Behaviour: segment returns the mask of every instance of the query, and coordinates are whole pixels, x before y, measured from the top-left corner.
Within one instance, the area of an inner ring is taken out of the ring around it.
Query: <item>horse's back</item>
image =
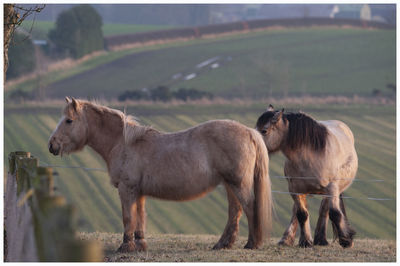
[[[255,153],[256,147],[260,146],[264,147],[264,144],[261,135],[255,130],[232,120],[211,120],[199,125],[193,129],[192,136],[193,137],[192,141],[198,141],[206,146],[208,150],[218,153],[218,157],[223,154],[228,157],[235,157],[247,156]]]
[[[330,120],[326,121],[321,121],[320,123],[324,124],[327,128],[330,135],[330,145],[328,145],[328,159],[332,162],[336,162],[337,168],[335,167],[338,171],[337,175],[342,178],[354,178],[356,174],[358,166],[358,157],[355,149],[355,145],[354,136],[351,130],[344,122],[337,120]],[[341,181],[345,187],[351,184],[351,180],[345,180]]]
[[[337,120],[328,120],[324,121],[318,121],[322,124],[325,125],[330,133],[334,135],[343,139],[347,139],[346,138],[354,145],[354,136],[350,128],[344,122]]]
[[[254,130],[233,120],[212,120],[203,123],[199,125],[188,130],[189,131],[193,131],[193,136],[199,138],[203,138],[217,143],[212,144],[220,144],[229,143],[235,146],[242,146],[244,141],[255,133],[258,135],[258,133]]]

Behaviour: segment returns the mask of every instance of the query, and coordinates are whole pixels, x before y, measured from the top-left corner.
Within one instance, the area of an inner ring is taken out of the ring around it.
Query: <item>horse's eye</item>
[[[66,119],[66,123],[69,124],[70,124],[74,121],[70,119]]]
[[[268,130],[264,129],[260,132],[264,135],[265,135],[267,131]]]

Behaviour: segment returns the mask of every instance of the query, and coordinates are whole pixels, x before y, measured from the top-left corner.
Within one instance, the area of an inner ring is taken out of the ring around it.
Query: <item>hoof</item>
[[[339,244],[344,248],[352,248],[354,246],[354,242],[350,239],[351,240],[347,239],[339,239]]]
[[[244,247],[244,249],[257,249],[261,246],[259,245],[257,245],[252,242],[248,241]]]
[[[354,229],[350,228],[347,237],[341,236],[339,234],[339,244],[344,248],[352,248],[354,245],[353,238],[356,233]]]
[[[212,249],[215,250],[225,249],[229,249],[231,248],[233,243],[224,243],[218,242],[218,243],[214,245]]]
[[[278,245],[283,246],[293,246],[294,244],[294,239],[281,239],[278,243]]]
[[[133,242],[128,242],[126,243],[122,243],[120,247],[117,250],[117,252],[124,253],[131,252],[135,251],[135,243]]]
[[[147,249],[147,244],[145,240],[141,239],[142,240],[135,240],[135,251],[142,252],[142,251],[146,251]]]
[[[314,239],[314,243],[312,244],[316,245],[323,246],[328,246],[329,244],[327,240],[325,239]]]
[[[312,242],[310,240],[302,239],[299,241],[299,247],[305,248],[309,248],[313,247]]]

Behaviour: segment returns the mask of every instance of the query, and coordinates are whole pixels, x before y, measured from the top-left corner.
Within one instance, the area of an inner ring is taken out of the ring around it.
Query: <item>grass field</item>
[[[26,91],[36,90],[39,85],[44,88],[46,96],[52,98],[59,98],[69,95],[79,97],[116,98],[126,90],[139,90],[143,88],[151,88],[161,85],[169,86],[173,90],[180,88],[192,88],[210,92],[217,96],[228,98],[250,98],[312,95],[316,96],[337,95],[351,96],[355,95],[370,96],[375,88],[380,90],[383,95],[393,96],[391,91],[385,87],[389,84],[395,84],[396,35],[394,30],[377,30],[330,28],[307,28],[303,29],[286,29],[256,32],[158,45],[107,53],[87,61],[68,70],[52,72],[8,89],[20,89]],[[200,68],[199,65],[211,59],[215,61]],[[195,74],[195,78],[189,78],[191,74]]]
[[[99,65],[91,69],[48,85],[45,92],[48,97],[61,97],[65,95],[114,98],[126,90],[136,90],[164,85],[174,90],[182,87],[198,89],[211,92],[216,96],[227,97],[246,97],[255,98],[271,96],[300,95],[372,95],[373,88],[379,89],[385,93],[387,83],[395,83],[395,30],[338,29],[318,28],[314,29],[292,29],[257,32],[207,40],[189,42],[182,46],[149,51],[135,52],[107,63]],[[199,67],[199,65],[213,58],[218,65]],[[189,74],[196,74],[195,78],[189,78]]]
[[[125,24],[110,23],[102,25],[103,32],[103,36],[108,36],[124,34],[131,34],[135,33],[153,31],[172,28],[172,26],[164,25],[145,25]],[[31,32],[33,39],[48,39],[48,32],[56,26],[56,23],[51,21],[39,21],[25,20],[20,26],[26,31]]]
[[[212,235],[149,235],[147,239],[148,248],[148,252],[120,253],[114,252],[119,246],[121,242],[120,235],[103,233],[91,233],[89,234],[80,234],[79,237],[86,240],[96,240],[102,242],[104,249],[104,261],[107,262],[303,262],[396,262],[396,245],[395,241],[382,240],[355,240],[354,248],[348,249],[341,248],[337,242],[327,247],[314,247],[310,249],[306,249],[297,247],[281,247],[277,245],[278,239],[274,238],[264,244],[264,248],[257,250],[247,250],[243,249],[247,239],[246,237],[240,237],[236,242],[232,249],[216,251],[210,249],[218,240],[218,236]]]
[[[355,182],[344,194],[356,198],[345,200],[350,221],[357,231],[357,238],[365,238],[394,239],[396,234],[396,138],[395,105],[369,105],[342,105],[282,106],[289,110],[301,109],[320,120],[329,119],[338,119],[347,123],[353,131],[356,141],[356,148],[359,155],[359,169],[357,178],[361,180],[384,180],[384,182]],[[38,106],[5,106],[4,130],[5,156],[11,151],[22,150],[29,151],[40,160],[41,165],[83,166],[93,168],[105,168],[103,161],[88,148],[82,152],[61,158],[52,156],[47,149],[47,139],[56,126],[61,113],[60,106],[49,106],[42,104]],[[54,168],[60,174],[55,177],[56,190],[67,196],[68,200],[76,205],[80,219],[80,230],[90,232],[122,232],[121,210],[117,192],[110,184],[108,175],[104,172],[76,169]],[[148,199],[147,204],[148,222],[147,231],[151,234],[165,233],[176,234],[221,234],[227,218],[227,203],[224,190],[220,185],[216,190],[200,200],[180,203]],[[184,129],[210,119],[233,119],[253,128],[258,117],[263,111],[268,103],[257,104],[165,105],[135,105],[127,106],[127,113],[137,116],[143,124],[152,125],[157,129],[168,132]],[[280,237],[290,218],[292,201],[289,195],[275,193],[274,197],[277,214],[277,218],[273,224],[273,237]],[[283,157],[280,155],[271,157],[270,168],[270,177],[283,175]],[[311,226],[315,226],[320,199],[316,197],[309,200],[311,212]],[[273,190],[280,191],[287,191],[286,180],[272,178]],[[242,217],[240,224],[240,231],[243,236],[247,234],[246,218]],[[379,201],[365,200],[366,197],[393,199],[388,201]]]

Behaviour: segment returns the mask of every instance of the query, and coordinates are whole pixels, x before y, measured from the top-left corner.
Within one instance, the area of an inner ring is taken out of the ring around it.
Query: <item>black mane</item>
[[[303,113],[284,113],[283,118],[285,122],[289,121],[289,125],[288,134],[286,140],[286,144],[290,149],[294,150],[298,149],[302,147],[309,147],[316,151],[322,151],[325,149],[327,138],[328,132],[325,126],[319,123],[315,120],[309,116]],[[271,120],[277,111],[267,111],[260,116],[257,122],[257,128],[260,128]]]
[[[284,119],[289,120],[289,127],[287,139],[287,144],[290,148],[294,150],[299,148],[302,146],[312,147],[311,148],[316,151],[321,151],[325,149],[327,137],[328,132],[325,126],[317,122],[317,121],[303,113],[289,113],[284,115]]]

